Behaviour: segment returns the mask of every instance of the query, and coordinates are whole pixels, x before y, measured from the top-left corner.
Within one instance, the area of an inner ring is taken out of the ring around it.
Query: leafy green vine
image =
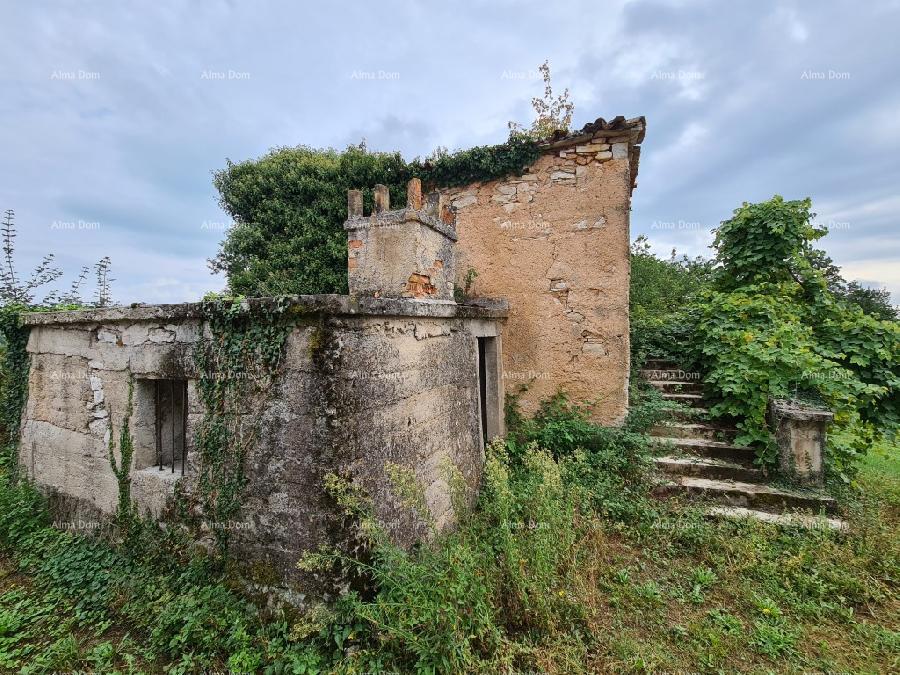
[[[131,499],[131,471],[134,448],[133,438],[130,431],[130,420],[133,410],[133,379],[129,377],[128,393],[127,402],[119,435],[118,445],[119,449],[119,460],[117,461],[114,453],[115,443],[115,436],[112,425],[112,417],[110,413],[110,432],[108,444],[108,456],[111,468],[117,480],[118,488],[118,505],[116,517],[120,525],[127,532],[131,530],[131,526],[138,515]]]
[[[256,443],[260,431],[259,399],[266,396],[275,380],[283,359],[284,346],[293,324],[286,299],[279,298],[253,305],[244,298],[213,297],[203,300],[203,316],[210,337],[198,342],[194,353],[199,373],[197,392],[205,411],[196,435],[198,472],[196,497],[204,520],[213,532],[220,553],[227,553],[229,534],[228,521],[239,511],[246,478],[244,465],[248,450]]]
[[[0,308],[0,333],[3,339],[5,351],[3,355],[2,382],[0,382],[0,432],[2,436],[2,457],[0,463],[7,463],[10,471],[15,472],[17,466],[19,433],[23,411],[28,392],[29,359],[26,347],[30,330],[22,325],[21,313],[30,309],[25,305],[12,304]]]

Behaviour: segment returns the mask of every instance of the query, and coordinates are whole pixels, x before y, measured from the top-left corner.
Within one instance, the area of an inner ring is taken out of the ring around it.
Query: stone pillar
[[[407,191],[407,208],[415,210],[420,210],[423,206],[423,201],[421,181],[419,178],[413,178],[408,182]]]
[[[774,431],[779,453],[780,470],[787,477],[801,483],[821,485],[823,481],[823,460],[827,428],[834,416],[831,411],[809,407],[789,400],[773,400],[770,404],[770,422]]]
[[[363,215],[363,196],[361,190],[348,190],[348,218],[359,217]]]
[[[382,184],[376,184],[374,188],[374,213],[379,214],[390,210],[390,196],[388,187]]]

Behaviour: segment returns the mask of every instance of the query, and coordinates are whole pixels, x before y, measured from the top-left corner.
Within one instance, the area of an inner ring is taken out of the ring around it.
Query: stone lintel
[[[348,316],[374,316],[428,318],[505,319],[508,312],[507,300],[479,298],[477,303],[459,304],[452,301],[396,298],[355,297],[333,294],[290,296],[286,298],[289,308],[298,314]],[[182,303],[178,304],[143,304],[91,309],[28,313],[23,316],[23,324],[27,326],[43,326],[152,321],[161,322],[174,322],[203,319],[202,303]],[[274,307],[279,300],[275,298],[252,298],[244,301],[248,307],[257,308]]]

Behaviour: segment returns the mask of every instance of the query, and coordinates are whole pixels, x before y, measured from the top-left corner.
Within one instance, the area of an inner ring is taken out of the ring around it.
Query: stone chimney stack
[[[377,184],[374,189],[374,212],[368,217],[363,214],[361,190],[348,190],[348,217],[344,227],[348,234],[348,272],[350,295],[453,301],[453,283],[455,276],[454,246],[457,239],[454,214],[438,192],[432,192],[423,200],[421,181],[415,177],[407,184],[407,204],[405,208],[390,211],[390,196],[387,186]]]

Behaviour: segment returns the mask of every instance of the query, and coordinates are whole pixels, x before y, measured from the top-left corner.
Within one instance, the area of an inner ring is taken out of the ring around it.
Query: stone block
[[[830,411],[816,408],[788,400],[772,400],[769,407],[769,420],[774,432],[779,454],[779,468],[782,474],[794,481],[805,484],[821,485],[824,477],[823,458],[827,435],[827,428],[835,415]]]

